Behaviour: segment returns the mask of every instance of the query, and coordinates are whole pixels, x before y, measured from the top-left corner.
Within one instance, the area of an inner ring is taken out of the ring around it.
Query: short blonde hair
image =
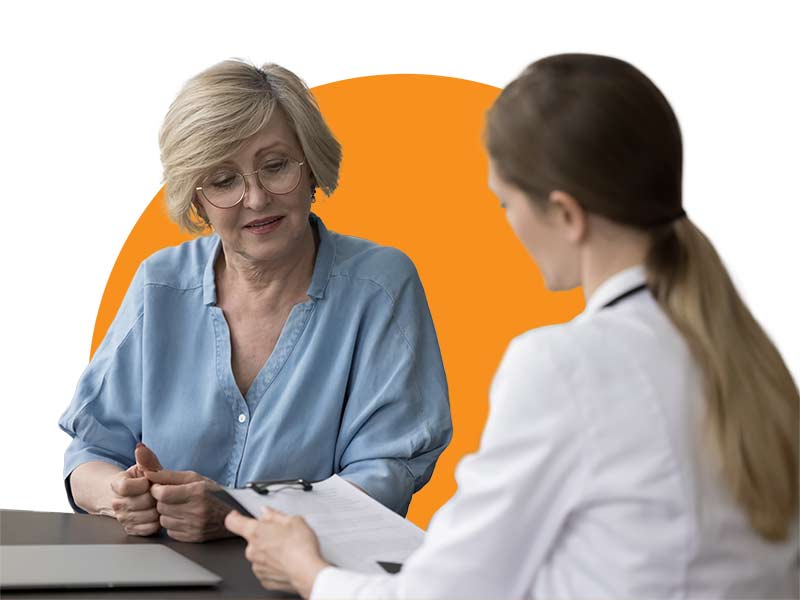
[[[323,119],[316,101],[305,83],[291,71],[272,63],[258,67],[240,60],[225,60],[194,76],[187,82],[169,108],[160,132],[159,141],[169,217],[182,228],[192,233],[202,232],[204,228],[193,202],[196,187],[201,176],[211,168],[234,154],[244,141],[262,129],[268,122],[277,105],[283,110],[301,145],[305,158],[317,184],[328,197],[337,187],[342,148]]]

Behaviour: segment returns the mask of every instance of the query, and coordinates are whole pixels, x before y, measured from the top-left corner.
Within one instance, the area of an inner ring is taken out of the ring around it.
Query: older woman
[[[198,233],[208,225],[214,233],[154,254],[142,263],[105,338],[79,382],[75,395],[59,424],[73,439],[65,454],[64,476],[68,498],[76,510],[116,517],[130,534],[149,535],[164,527],[175,540],[199,541],[225,535],[222,517],[205,492],[216,485],[239,486],[251,480],[324,479],[336,473],[400,514],[406,513],[412,494],[427,482],[452,433],[446,382],[437,341],[421,282],[411,261],[400,251],[329,231],[311,210],[317,187],[329,194],[336,188],[341,152],[306,86],[292,73],[271,63],[259,68],[237,61],[225,61],[189,80],[168,111],[160,137],[170,217],[184,228]]]

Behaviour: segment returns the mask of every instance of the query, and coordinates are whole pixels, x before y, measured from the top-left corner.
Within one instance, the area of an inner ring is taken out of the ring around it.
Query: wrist
[[[112,481],[118,474],[120,469],[105,463],[84,463],[74,470],[69,476],[68,483],[74,504],[89,514],[115,517],[115,512],[113,508],[113,501],[115,497],[112,487]]]
[[[291,584],[300,595],[304,598],[309,598],[318,574],[325,568],[332,566],[319,556],[315,556],[298,563],[294,563],[298,566],[292,570],[294,571],[289,573]]]

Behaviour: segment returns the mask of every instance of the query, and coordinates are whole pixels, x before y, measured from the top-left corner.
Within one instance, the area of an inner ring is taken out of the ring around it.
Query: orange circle
[[[461,79],[422,75],[383,75],[346,80],[313,88],[322,112],[345,150],[339,187],[332,197],[319,199],[314,207],[329,229],[402,249],[414,261],[426,290],[448,378],[454,429],[453,441],[440,458],[430,483],[414,496],[408,517],[424,529],[435,511],[455,492],[454,470],[458,461],[467,453],[475,451],[487,416],[489,383],[506,346],[513,337],[533,327],[568,321],[584,307],[580,291],[553,293],[546,290],[540,274],[507,225],[497,201],[486,187],[487,165],[481,139],[485,113],[499,91],[493,87]],[[166,218],[162,189],[157,193],[131,231],[112,270],[99,309],[92,342],[92,354],[101,341],[140,262],[155,251],[191,239]]]

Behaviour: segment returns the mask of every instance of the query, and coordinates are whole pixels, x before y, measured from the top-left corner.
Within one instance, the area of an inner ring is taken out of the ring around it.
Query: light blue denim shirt
[[[427,482],[452,433],[446,380],[436,335],[421,282],[410,259],[398,250],[328,231],[318,217],[310,215],[320,239],[307,301],[294,305],[272,353],[243,398],[233,376],[229,327],[216,301],[214,262],[222,247],[216,234],[157,252],[141,264],[109,330],[80,379],[73,399],[58,425],[74,438],[65,453],[64,476],[69,499],[74,509],[68,477],[77,466],[88,461],[105,461],[124,469],[134,464],[134,445],[141,440],[155,451],[166,469],[195,471],[226,486],[241,486],[250,481],[301,477],[314,482],[338,473],[399,514],[406,513],[412,494]]]

